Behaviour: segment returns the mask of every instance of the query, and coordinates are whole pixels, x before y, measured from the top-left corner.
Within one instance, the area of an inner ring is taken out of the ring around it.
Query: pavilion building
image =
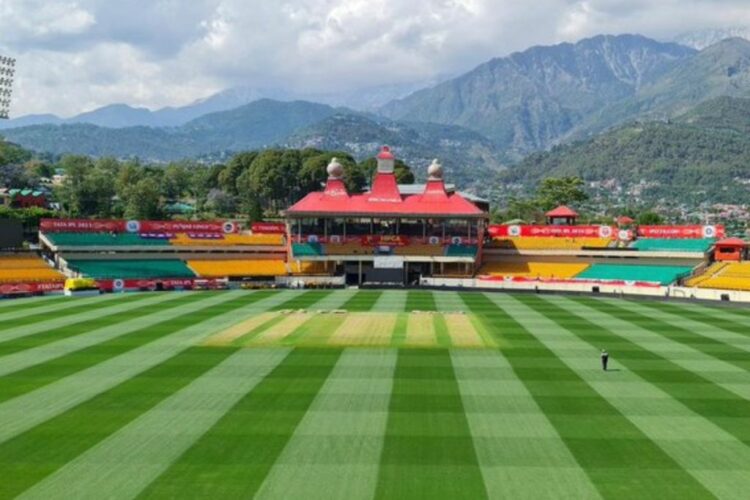
[[[343,166],[334,158],[327,168],[328,177],[323,191],[310,193],[285,211],[289,260],[322,262],[328,272],[345,275],[349,284],[386,284],[416,282],[420,277],[440,275],[473,276],[481,260],[483,241],[489,213],[458,193],[447,191],[443,177],[443,169],[436,159],[428,168],[428,180],[422,192],[409,194],[400,192],[394,170],[396,160],[388,147],[383,147],[377,158],[377,168],[369,191],[362,194],[349,193],[343,181]]]

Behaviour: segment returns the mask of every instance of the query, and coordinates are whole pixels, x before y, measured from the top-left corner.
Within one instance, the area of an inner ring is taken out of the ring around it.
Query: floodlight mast
[[[15,70],[15,66],[16,60],[12,58],[0,55],[0,119],[8,119],[9,115]]]

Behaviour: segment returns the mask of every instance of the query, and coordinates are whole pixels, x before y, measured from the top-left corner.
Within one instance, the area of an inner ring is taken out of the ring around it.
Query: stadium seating
[[[279,246],[283,245],[283,235],[279,234],[224,234],[223,238],[213,239],[192,238],[187,234],[178,234],[170,240],[173,245],[188,246]]]
[[[584,263],[564,263],[542,262],[493,262],[484,264],[477,274],[481,275],[502,276],[518,277],[534,279],[567,279],[572,278],[588,268],[590,264]]]
[[[729,262],[716,262],[706,268],[703,272],[692,277],[685,281],[685,286],[692,287],[698,286],[705,281],[720,273],[723,269],[729,265]]]
[[[186,263],[198,276],[206,278],[241,277],[269,277],[287,274],[286,263],[282,260],[252,260],[245,259],[241,260],[191,260]]]
[[[45,233],[45,235],[55,246],[169,246],[171,242],[167,239],[151,238],[142,238],[139,234],[133,233],[72,233],[61,232],[57,233]]]
[[[288,263],[289,271],[294,275],[326,275],[331,274],[326,271],[325,263],[321,262],[297,261]]]
[[[5,283],[61,281],[65,279],[64,275],[49,266],[44,260],[39,257],[31,255],[4,255],[0,257],[0,282]]]
[[[417,244],[411,244],[413,245],[399,246],[394,247],[394,255],[411,256],[417,255],[420,256],[440,256],[444,255],[444,247],[441,245]]]
[[[491,247],[524,250],[572,250],[581,249],[585,247],[596,248],[607,248],[613,241],[606,238],[573,238],[551,237],[506,237],[504,238],[494,238],[490,244]]]
[[[628,281],[651,282],[659,283],[663,285],[671,284],[680,278],[690,274],[692,271],[692,267],[682,266],[635,265],[601,264],[593,264],[575,277],[578,279],[612,281]]]
[[[292,243],[292,249],[293,255],[297,257],[312,256],[319,256],[324,255],[323,246],[319,243]]]
[[[367,245],[362,245],[362,243],[358,241],[353,241],[340,244],[327,243],[325,247],[325,254],[330,255],[372,255],[375,251],[375,247]]]
[[[452,244],[447,246],[445,250],[445,256],[452,257],[475,257],[478,249],[477,245],[458,245]]]
[[[174,259],[164,259],[162,260],[68,260],[69,267],[85,276],[100,279],[157,278],[192,278],[196,275],[187,267],[183,261]]]
[[[646,239],[640,239],[632,243],[630,247],[643,251],[678,252],[698,252],[703,253],[709,250],[716,240],[712,239],[671,239],[650,238]]]
[[[727,262],[711,265],[703,274],[688,281],[688,286],[695,286],[699,288],[710,288],[732,290],[750,290],[750,262]]]

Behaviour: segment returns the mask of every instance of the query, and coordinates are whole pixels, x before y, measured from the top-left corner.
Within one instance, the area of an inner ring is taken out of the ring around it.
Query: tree
[[[236,211],[236,201],[234,196],[220,189],[212,189],[208,194],[205,208],[210,211],[219,216],[228,216],[233,215]]]
[[[245,152],[235,155],[221,171],[218,175],[218,187],[230,194],[234,195],[238,195],[237,181],[238,177],[244,172],[249,169],[258,154],[255,150],[250,152]]]
[[[550,177],[543,179],[537,190],[536,195],[539,205],[544,211],[549,210],[561,205],[575,204],[588,200],[588,195],[583,188],[585,184],[581,178],[573,176],[557,178]]]
[[[161,214],[161,199],[158,182],[149,176],[140,180],[133,186],[128,189],[126,206],[125,211],[125,217],[129,219],[157,219]]]
[[[182,164],[172,163],[165,168],[161,181],[161,189],[163,196],[170,200],[178,200],[188,189],[191,178],[190,173]]]
[[[309,156],[303,163],[299,173],[302,195],[320,189],[321,184],[325,182],[328,176],[327,171],[327,166],[334,157],[343,167],[344,171],[344,175],[343,179],[349,192],[360,192],[364,184],[365,179],[355,160],[350,154],[343,152],[326,152],[313,156]]]
[[[248,170],[242,173],[237,180],[237,188],[245,196],[254,196],[262,206],[269,208],[275,212],[289,205],[298,199],[302,190],[298,178],[299,173],[302,163],[302,158],[299,150],[288,150],[273,149],[264,151],[257,156]]]
[[[636,220],[638,225],[659,225],[663,223],[663,219],[658,213],[651,211],[646,211],[639,214]]]

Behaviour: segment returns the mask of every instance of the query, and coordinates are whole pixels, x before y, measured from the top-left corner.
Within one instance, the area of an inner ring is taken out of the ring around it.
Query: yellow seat
[[[586,247],[603,248],[608,247],[612,240],[605,238],[584,237],[580,238],[544,237],[504,237],[502,238],[494,238],[489,246],[494,247],[524,250],[574,250]]]
[[[241,260],[190,260],[186,263],[197,275],[206,278],[241,277],[265,277],[282,276],[287,274],[287,270],[286,263],[282,260],[274,260],[266,259],[252,260],[245,259]]]
[[[173,245],[188,246],[283,246],[283,234],[226,234],[220,239],[209,239],[191,238],[188,234],[180,233],[170,240]]]
[[[534,279],[568,279],[574,277],[588,268],[590,264],[582,263],[565,263],[543,262],[490,262],[484,264],[480,269],[478,275],[484,275],[508,277],[516,277]]]
[[[711,265],[703,274],[688,281],[688,286],[695,286],[699,288],[709,288],[733,290],[744,291],[750,291],[750,262],[727,262]]]
[[[11,255],[9,256],[0,256],[0,282],[5,283],[30,282],[47,281],[61,281],[65,279],[64,275],[55,269],[51,268],[41,257],[24,255],[24,256]]]

